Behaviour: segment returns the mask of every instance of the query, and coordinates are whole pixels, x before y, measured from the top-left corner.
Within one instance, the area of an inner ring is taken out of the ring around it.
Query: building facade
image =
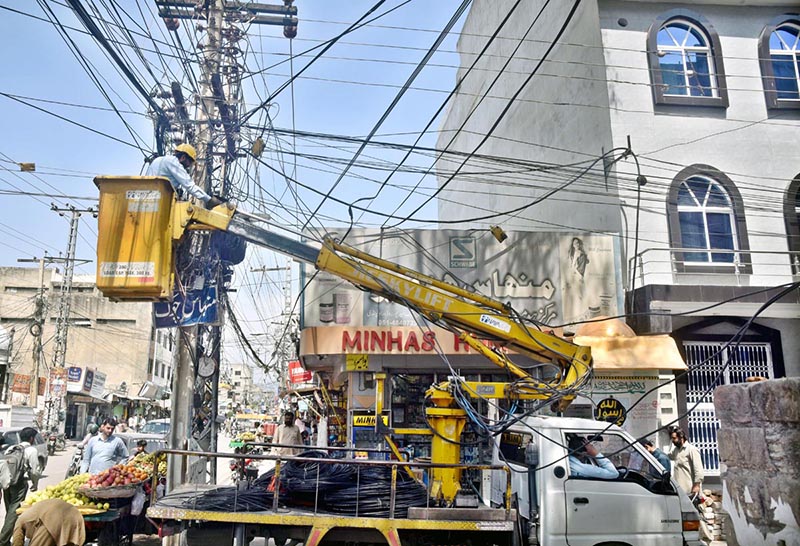
[[[155,333],[152,324],[152,309],[150,303],[113,303],[102,296],[95,286],[93,277],[75,276],[72,285],[65,366],[70,375],[61,379],[62,395],[69,393],[68,406],[60,405],[76,434],[80,433],[86,420],[102,406],[138,399],[137,393],[154,379],[166,387],[171,370],[171,353],[167,347],[156,353],[156,336],[162,337],[162,331]],[[41,290],[38,268],[0,268],[0,322],[6,331],[14,331],[6,375],[5,401],[18,405],[31,405],[30,379],[34,372],[34,348],[39,338],[43,347],[39,368],[40,385],[36,406],[43,411],[52,386],[48,380],[53,361],[54,338],[62,278],[57,269],[44,270],[44,303],[41,328],[35,327],[36,303]],[[148,368],[148,363],[160,362],[159,370]],[[112,407],[101,409],[110,415]]]
[[[475,1],[459,39],[459,91],[442,124],[438,147],[462,155],[445,155],[439,163],[440,217],[474,227],[488,211],[510,211],[485,222],[513,229],[605,233],[618,238],[622,250],[626,321],[639,334],[669,334],[677,341],[690,372],[664,375],[676,383],[676,400],[660,399],[664,420],[682,424],[701,451],[709,475],[718,474],[717,426],[710,392],[719,384],[742,382],[749,376],[776,377],[800,375],[800,293],[797,288],[800,257],[800,157],[796,152],[800,134],[800,73],[798,68],[800,20],[796,3],[701,1],[686,4],[644,1],[585,1],[571,14],[573,3],[525,2],[503,23],[514,1]]]

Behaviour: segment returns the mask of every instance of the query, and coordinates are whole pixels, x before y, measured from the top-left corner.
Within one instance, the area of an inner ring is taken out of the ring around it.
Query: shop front
[[[426,393],[431,387],[457,374],[468,381],[509,382],[515,378],[478,355],[450,331],[437,328],[422,330],[411,327],[325,327],[305,329],[301,334],[300,355],[305,368],[316,372],[323,394],[338,407],[339,420],[347,424],[345,429],[330,432],[337,434],[341,444],[358,448],[384,448],[383,436],[375,430],[375,412],[379,405],[386,425],[394,430],[396,443],[413,457],[427,457],[430,449],[430,433],[425,417]],[[668,336],[636,337],[624,331],[602,336],[578,336],[573,339],[575,343],[592,347],[594,360],[594,377],[568,409],[565,415],[615,422],[636,437],[646,436],[663,427],[673,417],[675,393],[672,383],[662,384],[664,378],[685,367],[674,341]],[[483,447],[475,431],[467,427],[464,433],[463,462],[478,462]],[[474,406],[482,416],[489,418],[493,403],[475,396]],[[510,355],[514,362],[524,368],[539,369],[536,363],[518,355]],[[665,446],[666,435],[652,437],[655,443]],[[506,400],[496,404],[505,410],[511,408]],[[523,411],[533,406],[520,403],[518,410]],[[542,408],[539,413],[549,414],[549,408]]]
[[[110,415],[111,405],[103,396],[105,387],[106,375],[92,368],[70,366],[67,370],[66,414],[65,429],[65,435],[71,439],[82,439],[85,435],[88,424],[100,422],[104,416]]]

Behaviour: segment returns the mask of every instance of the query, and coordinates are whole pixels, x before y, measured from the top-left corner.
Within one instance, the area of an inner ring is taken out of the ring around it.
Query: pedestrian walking
[[[42,473],[39,463],[37,449],[33,445],[37,432],[35,428],[25,427],[19,433],[20,443],[6,449],[4,456],[8,458],[19,457],[19,460],[15,462],[15,472],[11,473],[9,485],[3,491],[3,500],[6,512],[4,523],[0,535],[0,546],[10,546],[11,541],[18,516],[17,510],[25,498],[28,491],[28,479],[32,484],[32,490],[36,490]]]

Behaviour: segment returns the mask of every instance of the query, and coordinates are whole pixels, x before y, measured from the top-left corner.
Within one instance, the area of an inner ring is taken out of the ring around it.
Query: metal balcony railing
[[[628,260],[628,283],[626,289],[658,284],[697,285],[774,286],[798,280],[800,276],[800,251],[741,250],[665,247],[645,249]]]

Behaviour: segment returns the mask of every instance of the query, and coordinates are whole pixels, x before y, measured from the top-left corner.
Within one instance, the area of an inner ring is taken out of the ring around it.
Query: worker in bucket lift
[[[147,176],[155,176],[167,178],[180,199],[187,199],[193,197],[205,203],[206,208],[211,209],[223,203],[221,199],[209,195],[193,181],[189,174],[196,160],[196,150],[192,145],[184,143],[177,146],[172,156],[163,156],[155,158],[149,166],[146,173]]]

